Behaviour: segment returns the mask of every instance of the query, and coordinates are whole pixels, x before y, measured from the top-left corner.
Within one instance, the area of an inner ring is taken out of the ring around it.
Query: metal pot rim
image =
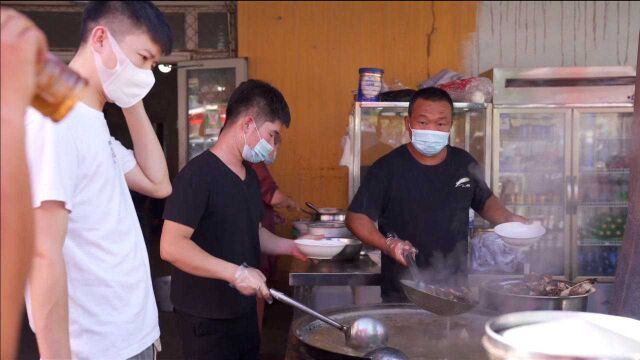
[[[502,334],[505,330],[519,326],[531,325],[543,322],[560,317],[568,318],[573,317],[612,316],[605,314],[589,313],[577,311],[545,310],[539,310],[535,311],[523,311],[504,314],[493,318],[486,322],[485,327],[485,335],[482,340],[483,346],[488,353],[487,344],[491,346],[491,351],[500,351],[503,355],[517,355],[519,359],[527,359],[590,360],[599,360],[600,358],[593,356],[577,356],[557,355],[549,354],[537,351],[523,350],[516,349],[506,340]],[[606,360],[630,360],[630,357],[607,357]]]
[[[309,225],[310,228],[346,228],[346,226],[343,222],[331,221],[326,221],[324,222],[314,222],[310,224]]]
[[[325,215],[341,215],[346,214],[346,213],[345,209],[335,208],[318,208],[319,211],[318,214]]]
[[[482,289],[488,292],[502,296],[516,297],[520,298],[535,299],[554,299],[558,300],[567,299],[572,299],[586,297],[596,292],[596,288],[592,287],[588,293],[580,295],[566,296],[550,296],[530,295],[526,295],[514,294],[500,291],[489,287],[489,285],[497,285],[502,283],[511,282],[519,282],[522,280],[495,280],[486,282],[481,285],[481,289]],[[570,281],[562,280],[556,280],[559,281],[566,282],[575,285],[575,283]]]
[[[336,240],[346,243],[348,245],[359,245],[363,243],[358,239],[350,237],[327,237],[327,239]]]

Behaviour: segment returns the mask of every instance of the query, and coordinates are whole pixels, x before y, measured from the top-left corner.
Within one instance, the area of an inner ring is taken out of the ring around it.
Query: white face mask
[[[99,76],[105,93],[109,101],[113,102],[121,108],[127,108],[132,106],[139,101],[143,99],[153,86],[155,82],[154,76],[152,70],[142,69],[135,66],[124,53],[109,31],[107,37],[109,41],[117,60],[117,66],[113,69],[106,68],[102,62],[100,55],[92,49],[97,70]]]

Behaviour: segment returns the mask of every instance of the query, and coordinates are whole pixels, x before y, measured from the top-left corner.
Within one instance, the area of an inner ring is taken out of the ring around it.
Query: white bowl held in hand
[[[528,224],[517,222],[507,222],[499,225],[495,227],[495,233],[501,237],[506,244],[516,247],[526,247],[531,245],[538,241],[541,236],[545,234],[546,230],[539,222]]]
[[[308,258],[323,259],[330,259],[342,251],[346,244],[347,243],[337,240],[332,240],[328,239],[322,240],[298,239],[294,241],[302,253],[304,253]]]

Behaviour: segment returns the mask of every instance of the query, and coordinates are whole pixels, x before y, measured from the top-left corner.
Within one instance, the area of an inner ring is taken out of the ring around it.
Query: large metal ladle
[[[373,360],[409,360],[408,356],[399,350],[394,348],[388,347],[383,347],[376,349],[365,354],[364,357]]]
[[[326,323],[343,332],[345,336],[345,340],[347,345],[355,349],[373,349],[385,346],[388,340],[388,335],[385,327],[380,321],[372,318],[365,317],[357,319],[351,326],[345,326],[317,312],[294,300],[282,293],[273,289],[269,289],[272,297],[284,303],[292,306]]]
[[[310,202],[305,202],[305,206],[306,205],[318,214],[321,214],[321,212],[319,208],[314,204]]]

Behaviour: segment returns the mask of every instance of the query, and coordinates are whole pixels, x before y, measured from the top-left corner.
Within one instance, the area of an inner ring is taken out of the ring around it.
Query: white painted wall
[[[586,66],[612,66],[625,65],[636,66],[636,57],[640,28],[640,1],[482,1],[479,6],[477,24],[477,31],[465,46],[465,66],[467,74],[478,74],[496,67]]]

